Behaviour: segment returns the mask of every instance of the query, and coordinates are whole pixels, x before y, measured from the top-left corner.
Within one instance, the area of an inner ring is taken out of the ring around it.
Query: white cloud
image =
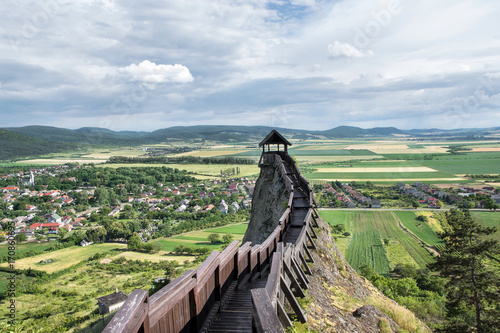
[[[127,74],[132,81],[138,81],[149,84],[173,82],[176,83],[186,83],[194,81],[194,79],[187,67],[179,64],[172,65],[156,64],[148,60],[144,60],[138,65],[132,64],[119,70],[119,72]]]
[[[354,46],[348,43],[342,43],[338,41],[335,41],[333,45],[331,44],[328,45],[328,53],[330,57],[335,58],[343,57],[352,58],[359,58],[364,57],[364,54]]]
[[[221,124],[230,122],[269,125],[271,119],[264,111],[286,109],[292,126],[324,129],[342,124],[369,126],[443,127],[448,125],[445,112],[474,96],[481,78],[489,80],[479,103],[467,106],[467,111],[479,114],[466,120],[468,126],[500,125],[499,79],[487,74],[500,72],[500,34],[495,29],[500,11],[500,1],[482,0],[423,0],[417,1],[401,0],[401,10],[388,17],[381,14],[390,11],[389,4],[396,1],[350,0],[254,0],[238,1],[216,0],[167,1],[147,0],[53,0],[0,1],[0,115],[3,126],[21,125],[19,115],[29,124],[37,123],[64,127],[72,122],[75,105],[81,105],[80,116],[89,119],[86,125],[101,126],[96,117],[117,115],[116,101],[120,101],[120,113],[129,120],[118,122],[120,129],[150,129],[175,124],[202,123]],[[59,10],[44,11],[41,4],[59,2]],[[356,42],[359,32],[366,34],[366,46]],[[142,114],[154,113],[157,117],[136,121]],[[182,109],[189,117],[167,113]],[[61,123],[61,114],[65,114],[68,123]],[[22,34],[29,26],[33,34]],[[313,110],[318,117],[306,117]]]

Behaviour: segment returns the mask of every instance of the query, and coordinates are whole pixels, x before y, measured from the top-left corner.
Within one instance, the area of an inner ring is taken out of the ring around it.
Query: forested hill
[[[113,131],[108,129],[92,127],[86,127],[74,130],[47,126],[30,126],[2,129],[42,140],[69,143],[117,145],[145,144],[156,143],[169,140],[209,141],[226,142],[258,142],[271,131],[274,127],[262,126],[203,125],[197,126],[178,126],[155,130],[151,132],[129,131]],[[281,133],[290,139],[324,139],[347,138],[380,137],[400,136],[404,135],[413,137],[454,136],[481,136],[495,134],[500,134],[500,128],[442,130],[434,129],[401,130],[394,127],[380,127],[367,129],[351,126],[339,126],[328,130],[317,131],[283,128],[275,128]]]
[[[6,160],[14,158],[30,156],[35,156],[43,154],[58,152],[67,149],[75,148],[71,144],[59,142],[52,142],[34,138],[9,131],[0,129],[0,160]]]

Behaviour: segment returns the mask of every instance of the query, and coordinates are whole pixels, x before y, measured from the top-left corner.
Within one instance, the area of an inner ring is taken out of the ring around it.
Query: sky
[[[436,128],[444,129],[500,126],[500,0],[287,0],[36,0],[1,0],[0,5],[0,127],[43,125],[75,129],[88,126],[120,130],[149,131],[174,126],[205,125],[258,125],[323,131],[343,124],[365,128],[393,126],[401,129]]]

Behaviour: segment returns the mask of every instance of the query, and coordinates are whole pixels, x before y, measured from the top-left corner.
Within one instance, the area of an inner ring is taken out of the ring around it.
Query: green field
[[[424,179],[428,180],[431,179],[445,179],[456,178],[456,176],[448,173],[440,172],[368,172],[364,173],[356,172],[316,172],[312,173],[306,173],[304,176],[308,179],[342,180],[351,180],[349,179],[358,180],[358,179],[365,180],[392,180],[396,181],[402,179],[409,179],[413,180]]]
[[[494,158],[474,158],[470,157],[472,158],[456,159],[437,160],[423,161],[418,161],[421,165],[430,167],[438,170],[447,172],[455,174],[500,174],[500,158],[492,159]],[[466,156],[472,156],[480,153],[473,153]]]
[[[342,223],[346,225],[346,229],[353,235],[344,239],[338,238],[336,242],[339,248],[353,268],[357,269],[364,264],[370,264],[375,270],[381,274],[387,274],[397,263],[409,263],[425,268],[427,264],[433,261],[433,257],[429,253],[419,242],[400,228],[396,217],[392,212],[384,211],[365,211],[321,210],[320,214],[326,222],[332,225]],[[349,239],[347,244],[343,243]],[[389,243],[384,245],[384,241]]]
[[[212,233],[216,233],[221,234],[221,238],[225,234],[233,234],[233,240],[241,241],[249,224],[247,222],[238,224],[215,228],[202,230],[203,231],[194,231],[181,234],[176,236],[156,239],[153,242],[161,244],[162,250],[169,252],[174,251],[175,247],[179,245],[188,245],[196,247],[207,247],[213,250],[219,250],[222,244],[211,244],[207,237]]]
[[[20,255],[25,253],[31,251],[41,252],[50,247],[54,245],[54,243],[46,242],[42,242],[44,243],[17,243],[16,246],[16,255]],[[6,244],[2,244],[4,245],[0,245],[0,257],[3,257],[8,255],[8,245]]]
[[[500,242],[500,212],[472,212],[472,215],[474,219],[483,225],[489,227],[496,227],[497,231],[493,234],[490,237]]]
[[[407,228],[420,239],[431,246],[435,246],[444,243],[429,226],[425,223],[418,220],[414,212],[410,211],[397,211],[395,213],[405,227]]]

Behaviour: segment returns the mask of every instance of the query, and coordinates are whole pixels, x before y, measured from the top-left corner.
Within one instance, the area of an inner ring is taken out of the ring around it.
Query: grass
[[[124,274],[110,272],[89,266],[84,266],[61,276],[56,279],[48,279],[43,283],[29,286],[31,279],[24,277],[25,288],[34,288],[38,291],[34,294],[18,292],[16,296],[16,318],[21,325],[29,325],[38,329],[42,332],[48,332],[53,327],[63,322],[71,321],[75,323],[73,328],[67,332],[78,332],[82,329],[101,320],[101,316],[97,312],[96,297],[104,296],[113,292],[117,288],[129,294],[136,288],[148,290],[151,286],[151,281],[158,277],[164,276],[164,270],[157,270],[141,271]],[[7,308],[4,300],[0,306],[0,317],[5,318]],[[18,276],[18,291],[23,289],[21,280]]]
[[[493,234],[489,236],[492,239],[494,239],[500,242],[500,212],[472,212],[472,215],[476,221],[477,221],[484,226],[491,227],[496,227],[497,231]]]
[[[400,228],[396,219],[395,215],[388,211],[382,211],[380,212],[375,212],[375,227],[379,232],[382,238],[386,238],[392,240],[397,240],[421,268],[426,268],[426,265],[434,260],[432,256],[411,236],[409,235]]]
[[[32,251],[41,252],[50,247],[54,245],[54,243],[47,242],[44,242],[40,243],[17,243],[16,246],[16,255],[20,255],[29,251]],[[7,256],[8,254],[8,245],[6,244],[2,244],[4,245],[0,245],[0,257]]]
[[[126,247],[126,244],[110,243],[105,243],[101,244],[94,244],[90,246],[83,247],[79,246],[74,246],[67,248],[19,260],[16,260],[15,267],[17,269],[25,269],[32,268],[50,273],[67,268],[89,258],[91,256],[99,252],[104,252],[116,249],[122,249]],[[46,259],[55,259],[56,261],[50,264],[40,265],[36,265],[41,261]],[[5,263],[0,265],[1,266],[5,267],[9,264]]]
[[[426,332],[431,332],[413,313],[404,307],[391,300],[387,298],[377,297],[372,296],[367,299],[367,303],[376,306],[380,311],[384,313],[400,326],[400,328],[407,332],[417,332],[421,333]]]
[[[417,220],[417,216],[414,212],[408,211],[397,211],[395,213],[400,220],[403,225],[419,238],[426,243],[433,246],[443,243],[443,242],[429,226],[424,222]]]
[[[119,257],[123,257],[129,260],[147,260],[153,262],[160,262],[165,260],[172,261],[176,260],[181,263],[187,260],[190,261],[194,260],[196,258],[193,256],[182,256],[172,255],[165,251],[161,251],[158,253],[147,253],[132,251],[125,251],[121,253],[109,258],[111,260],[115,259]]]

